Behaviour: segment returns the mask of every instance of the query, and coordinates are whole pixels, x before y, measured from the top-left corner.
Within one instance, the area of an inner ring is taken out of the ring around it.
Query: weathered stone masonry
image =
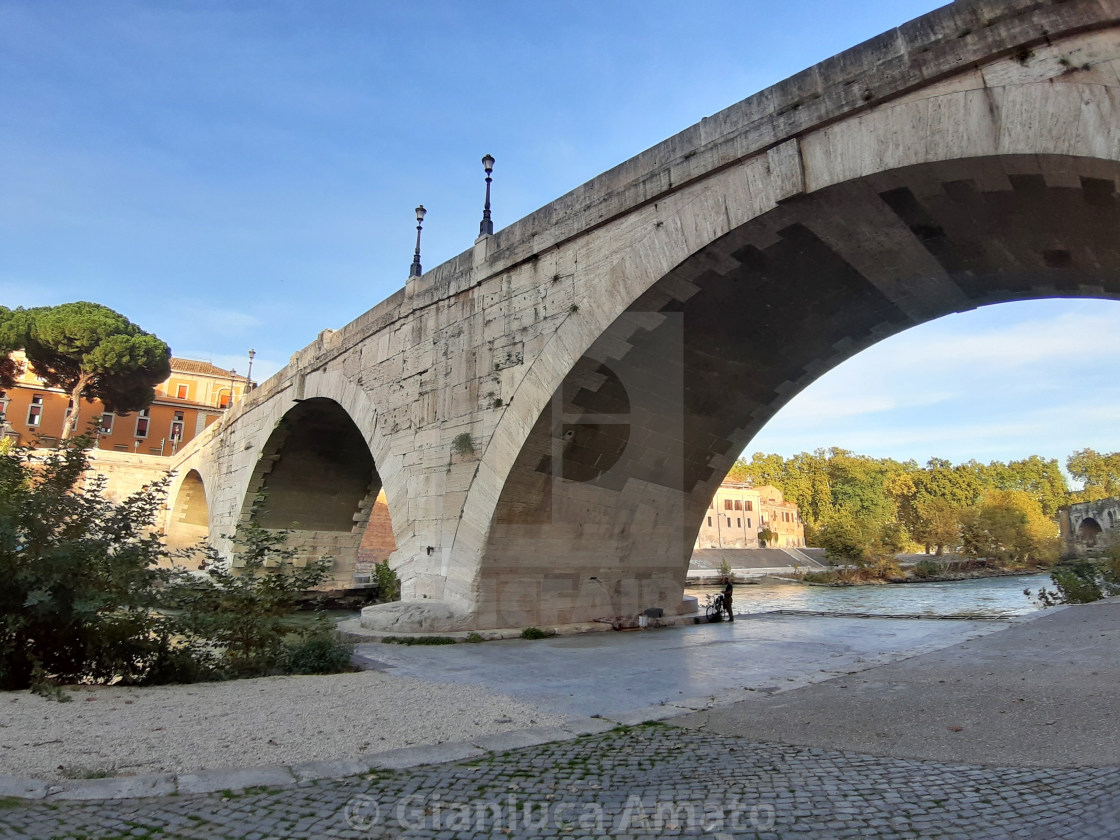
[[[384,494],[396,547],[390,561],[403,580],[404,605],[367,612],[369,626],[423,629],[563,624],[678,605],[689,553],[709,499],[731,462],[773,413],[823,372],[884,337],[936,317],[1000,301],[1052,296],[1120,297],[1120,0],[957,2],[856,47],[721,112],[611,170],[424,275],[338,332],[327,331],[177,459],[180,477],[196,469],[206,490],[212,536],[230,533],[263,481],[269,504],[286,513],[350,510],[351,519],[307,531],[306,550],[334,553],[337,581],[346,582],[378,493]],[[288,443],[303,422],[327,424],[346,448],[344,483],[329,482],[333,453]],[[321,479],[267,485],[289,457]],[[361,439],[373,462],[358,457]]]

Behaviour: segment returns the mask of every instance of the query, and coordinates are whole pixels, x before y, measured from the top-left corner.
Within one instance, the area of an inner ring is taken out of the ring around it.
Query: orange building
[[[700,549],[719,548],[789,548],[804,547],[804,527],[799,517],[796,503],[785,501],[780,490],[770,485],[756,487],[751,484],[725,481],[716,492],[702,523],[695,547]],[[769,539],[763,540],[759,535],[770,531]]]
[[[107,412],[99,400],[83,400],[76,431],[84,431],[94,424],[97,432],[97,449],[169,456],[220,417],[228,406],[243,394],[250,384],[246,378],[203,361],[171,358],[171,377],[155,387],[156,397],[150,407],[124,415]],[[13,388],[0,392],[0,417],[5,435],[24,445],[52,446],[57,444],[65,420],[72,409],[70,396],[60,389],[46,387],[19,352],[11,355],[25,366]]]

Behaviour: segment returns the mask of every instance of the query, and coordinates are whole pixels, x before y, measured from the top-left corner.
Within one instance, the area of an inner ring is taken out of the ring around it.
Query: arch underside
[[[635,613],[650,607],[677,608],[699,523],[718,484],[740,452],[778,409],[824,372],[889,335],[944,315],[1000,302],[1052,297],[1120,298],[1120,203],[1116,188],[1120,164],[1095,159],[1014,155],[919,165],[873,175],[796,197],[714,241],[664,276],[629,306],[578,362],[533,427],[502,489],[480,570],[478,626],[566,623]]]
[[[193,547],[207,540],[209,536],[209,509],[205,487],[200,473],[192,468],[185,476],[176,494],[166,529],[165,542],[169,549],[178,550]]]
[[[265,529],[291,531],[287,545],[297,551],[297,563],[331,558],[331,574],[323,588],[348,588],[366,571],[358,563],[382,561],[396,548],[382,483],[364,436],[343,408],[336,401],[324,398],[305,399],[285,414],[266,442],[249,484],[242,510],[242,520],[255,522]]]

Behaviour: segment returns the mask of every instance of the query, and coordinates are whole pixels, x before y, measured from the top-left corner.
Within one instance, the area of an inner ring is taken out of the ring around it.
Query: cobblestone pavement
[[[651,724],[459,762],[289,788],[125,801],[71,803],[0,800],[0,837],[76,838],[441,838],[525,837],[542,838],[704,836],[718,838],[1024,838],[1112,840],[1120,835],[1120,767],[1065,769],[1005,769],[885,758],[802,747],[760,744],[732,737],[710,736],[666,725]]]

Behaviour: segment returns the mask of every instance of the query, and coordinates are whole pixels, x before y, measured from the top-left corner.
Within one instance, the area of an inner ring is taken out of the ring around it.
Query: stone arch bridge
[[[1120,2],[1116,0],[958,0],[737,103],[612,169],[422,276],[338,331],[327,331],[176,458],[169,535],[174,542],[208,531],[224,551],[236,523],[255,517],[265,527],[295,527],[295,542],[307,556],[332,555],[337,584],[351,583],[357,559],[387,559],[402,579],[403,603],[367,609],[362,621],[370,627],[435,630],[556,625],[679,607],[688,559],[709,499],[735,458],[776,410],[823,372],[885,337],[928,320],[987,304],[1038,297],[1120,298]]]

